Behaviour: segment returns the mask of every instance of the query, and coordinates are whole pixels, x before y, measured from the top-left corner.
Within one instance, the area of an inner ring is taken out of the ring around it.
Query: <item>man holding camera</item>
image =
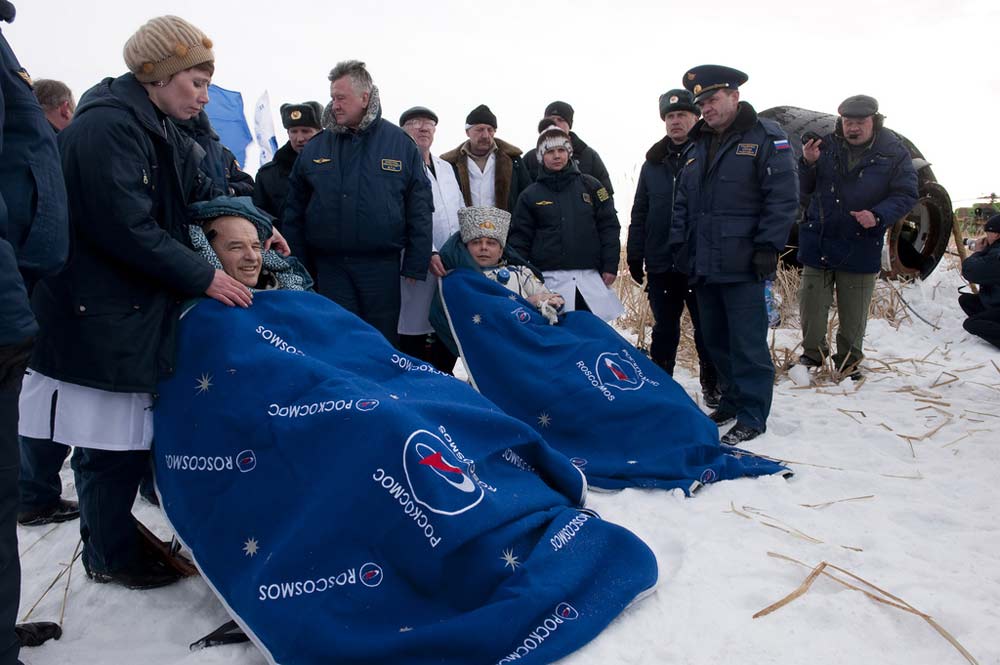
[[[837,371],[860,381],[860,363],[863,358],[862,344],[866,328],[869,307],[880,268],[885,233],[913,208],[918,198],[917,178],[909,151],[892,131],[883,128],[883,117],[874,98],[857,94],[845,100],[838,109],[839,116],[834,133],[805,140],[799,167],[801,195],[810,197],[809,206],[799,232],[799,260],[803,265],[799,303],[803,334],[803,352],[798,362],[807,366],[821,366],[829,353],[827,341],[827,321],[835,290],[839,323],[836,352],[832,359]]]
[[[1000,215],[994,215],[984,225],[985,236],[975,241],[972,247],[974,253],[962,262],[962,274],[965,279],[980,286],[979,294],[960,294],[958,303],[969,317],[962,323],[965,330],[1000,348],[1000,241]]]

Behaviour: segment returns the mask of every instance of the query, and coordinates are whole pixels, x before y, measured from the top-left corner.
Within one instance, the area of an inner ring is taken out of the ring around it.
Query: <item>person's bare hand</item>
[[[820,158],[820,147],[822,143],[822,139],[812,139],[803,144],[803,159],[808,164],[813,164]]]
[[[432,275],[439,277],[445,277],[446,271],[442,262],[438,254],[432,254],[430,261],[429,269]]]
[[[867,210],[863,210],[861,211],[850,211],[850,213],[863,228],[867,229],[873,228],[878,223],[873,213]]]
[[[976,240],[972,248],[972,252],[978,252],[983,250],[987,248],[990,244],[987,237],[984,236],[977,239]]]
[[[266,240],[264,247],[265,250],[274,249],[280,254],[284,256],[289,256],[291,253],[290,247],[285,239],[279,231],[275,228],[273,228],[271,237]]]
[[[610,287],[616,280],[617,275],[610,273],[605,272],[601,274],[602,279],[606,286]]]
[[[222,270],[216,269],[214,278],[205,292],[206,295],[228,306],[234,306],[249,307],[252,303],[252,293],[249,288],[245,286]]]

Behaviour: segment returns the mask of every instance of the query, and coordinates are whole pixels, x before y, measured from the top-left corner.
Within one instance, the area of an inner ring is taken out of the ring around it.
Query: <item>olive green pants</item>
[[[832,358],[835,368],[847,370],[857,365],[864,357],[862,346],[877,273],[855,273],[804,266],[799,295],[799,306],[803,337],[803,355],[817,362],[821,362],[830,355],[827,337],[829,311],[833,302],[835,290],[839,325],[836,336],[836,352]]]

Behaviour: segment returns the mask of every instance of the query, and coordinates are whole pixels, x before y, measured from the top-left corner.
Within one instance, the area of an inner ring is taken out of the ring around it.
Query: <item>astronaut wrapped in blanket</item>
[[[460,230],[442,247],[441,258],[446,269],[478,267],[484,276],[503,285],[532,303],[553,326],[558,322],[558,314],[564,306],[563,298],[546,287],[539,273],[522,257],[506,245],[511,217],[510,213],[494,207],[466,207],[458,210]]]

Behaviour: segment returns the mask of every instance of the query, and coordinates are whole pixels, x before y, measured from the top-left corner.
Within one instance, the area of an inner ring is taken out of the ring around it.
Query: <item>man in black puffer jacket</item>
[[[554,101],[546,107],[543,118],[539,123],[538,130],[540,134],[548,125],[555,124],[570,135],[573,152],[573,158],[581,172],[597,178],[604,186],[610,194],[614,196],[614,191],[608,171],[597,151],[582,140],[575,132],[571,131],[574,118],[574,109],[570,104],[560,101]],[[524,163],[533,181],[538,179],[540,170],[540,161],[536,152],[530,150],[523,158]]]

